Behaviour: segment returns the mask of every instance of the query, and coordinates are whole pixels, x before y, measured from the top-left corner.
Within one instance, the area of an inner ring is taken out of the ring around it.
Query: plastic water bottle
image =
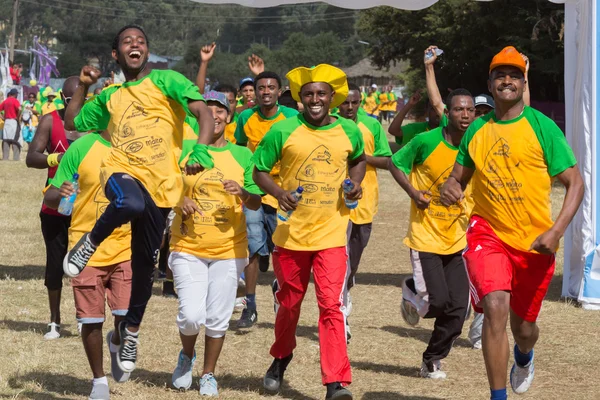
[[[78,179],[80,174],[75,173],[71,181],[74,189],[74,193],[68,197],[65,197],[61,199],[58,209],[58,212],[63,215],[70,216],[72,213],[74,203],[77,196],[77,192],[79,188]]]
[[[293,210],[287,211],[283,211],[280,207],[278,210],[277,216],[279,220],[284,221],[284,222],[288,220],[293,212]],[[304,190],[303,186],[299,186],[296,190],[296,191],[292,193],[292,195],[298,202],[302,198],[302,194]]]
[[[353,182],[349,179],[347,179],[343,181],[342,188],[345,195],[344,196],[345,204],[348,209],[355,209],[358,205],[358,200],[351,200],[347,199],[346,194],[353,190],[355,186],[354,186]]]
[[[430,50],[426,52],[425,56],[425,60],[428,60],[432,58],[434,54],[434,52]],[[439,57],[440,56],[445,52],[441,49],[437,48],[435,50],[435,55]]]

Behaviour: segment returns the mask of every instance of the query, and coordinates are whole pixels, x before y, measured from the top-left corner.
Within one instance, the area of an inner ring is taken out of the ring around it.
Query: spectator
[[[0,117],[4,122],[4,126],[2,138],[3,140],[2,146],[3,154],[3,160],[8,160],[11,146],[13,150],[13,160],[16,161],[20,160],[20,152],[21,148],[19,123],[18,123],[20,111],[20,104],[16,97],[17,97],[18,93],[17,89],[12,89],[8,92],[6,100],[0,104],[0,111],[4,111],[4,115]]]
[[[9,69],[10,74],[14,85],[20,85],[21,83],[21,78],[22,68],[23,70],[22,64],[18,64],[14,63],[11,62],[11,65]]]

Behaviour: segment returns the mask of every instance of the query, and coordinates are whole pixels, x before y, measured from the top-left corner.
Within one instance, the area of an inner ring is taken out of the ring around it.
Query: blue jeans
[[[246,220],[248,243],[250,258],[257,254],[261,256],[267,256],[273,251],[274,247],[272,236],[277,226],[277,210],[269,205],[262,204],[261,208],[255,211],[249,209],[244,206],[243,210]]]

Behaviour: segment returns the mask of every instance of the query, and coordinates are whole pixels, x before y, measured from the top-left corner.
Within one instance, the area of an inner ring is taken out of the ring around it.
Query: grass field
[[[449,378],[441,383],[418,378],[421,355],[429,338],[432,321],[423,321],[415,328],[407,326],[400,317],[401,281],[411,272],[407,248],[401,242],[406,231],[409,199],[384,171],[380,174],[381,192],[380,211],[375,221],[371,241],[365,253],[353,292],[354,310],[350,319],[353,337],[349,349],[354,381],[351,387],[356,399],[381,400],[488,399],[489,394],[481,351],[471,349],[466,337],[469,320],[444,365]],[[17,399],[81,399],[89,395],[91,374],[77,330],[72,292],[66,278],[62,304],[63,338],[51,342],[41,339],[49,318],[46,292],[43,282],[45,256],[38,215],[45,172],[26,169],[24,162],[0,162],[0,308],[0,398]],[[270,284],[273,273],[261,273],[257,297],[259,315],[258,324],[248,332],[230,331],[216,372],[222,399],[324,399],[320,378],[317,326],[318,313],[312,284],[306,297],[298,330],[298,346],[286,375],[287,384],[279,396],[265,396],[262,390],[262,378],[271,361],[268,351],[273,339],[274,318]],[[600,353],[600,315],[577,308],[560,299],[562,272],[562,250],[554,279],[539,319],[541,337],[536,348],[536,376],[533,387],[522,399],[559,399],[590,400],[600,398],[596,364]],[[196,367],[193,390],[182,394],[169,388],[170,380],[180,347],[175,321],[177,301],[154,296],[149,304],[143,326],[138,367],[129,382],[119,385],[109,379],[113,399],[190,399],[198,397],[198,363]],[[555,189],[553,206],[556,214],[562,200],[562,190]],[[105,348],[105,370],[109,373],[109,357]],[[157,283],[154,294],[161,294]]]

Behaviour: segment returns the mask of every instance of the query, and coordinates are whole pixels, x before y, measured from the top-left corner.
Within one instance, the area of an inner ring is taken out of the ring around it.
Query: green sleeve
[[[392,154],[390,146],[385,133],[381,124],[377,122],[372,132],[374,136],[374,148],[373,157],[390,157]]]
[[[397,141],[397,143],[403,146],[407,144],[417,135],[423,132],[427,131],[427,122],[417,122],[402,126],[402,130],[403,134],[401,142]]]
[[[154,70],[149,77],[156,86],[168,97],[174,100],[184,107],[184,108],[189,114],[188,103],[194,101],[204,101],[203,97],[200,93],[198,87],[183,75],[178,72],[170,70]]]
[[[298,111],[292,108],[284,106],[281,106],[280,105],[282,114],[287,118],[289,118],[295,116],[299,113]]]
[[[482,125],[477,123],[482,117],[472,123],[467,130],[464,135],[459,146],[459,150],[457,154],[456,161],[459,164],[468,168],[474,169],[475,167],[474,161],[469,153],[469,146],[470,142],[473,138],[476,133]]]
[[[105,89],[91,100],[84,104],[78,115],[74,118],[74,124],[77,131],[81,132],[94,131],[98,131],[107,129],[111,116],[106,105],[110,96],[119,88],[117,87]]]
[[[361,156],[364,152],[364,143],[361,131],[355,123],[351,121],[342,118],[340,119],[343,128],[352,145],[352,151],[349,157],[349,160],[354,160]]]
[[[59,189],[65,181],[71,181],[74,174],[78,172],[78,168],[90,149],[96,142],[96,133],[91,133],[82,137],[71,144],[63,156],[58,166],[55,176],[51,180],[50,184]]]
[[[182,152],[180,158],[178,162],[181,164],[185,159],[193,150],[194,146],[199,142],[197,140],[189,139],[185,140],[183,140],[182,147]]]
[[[283,146],[283,132],[276,126],[279,124],[274,124],[264,137],[258,146],[252,158],[252,160],[258,170],[264,172],[270,172],[274,166],[280,159]]]
[[[567,141],[563,133],[555,122],[540,112],[528,107],[526,107],[525,116],[534,130],[542,148],[547,166],[548,174],[553,177],[576,165],[577,161],[574,154]]]
[[[396,167],[407,175],[410,174],[417,158],[419,158],[419,154],[421,146],[421,140],[417,139],[410,141],[407,145],[403,147],[393,155],[391,159],[393,163]]]
[[[445,112],[440,120],[439,127],[443,127],[441,128],[448,126],[448,118]]]
[[[375,99],[376,104],[379,105],[380,103],[379,97],[379,93],[377,92],[376,92],[374,97]]]
[[[252,109],[248,109],[241,112],[239,116],[237,122],[236,129],[234,133],[234,136],[236,140],[236,144],[241,146],[245,146],[247,144],[248,140],[244,130],[244,127],[248,119],[254,112]]]
[[[263,196],[264,194],[256,184],[253,179],[252,174],[253,174],[254,164],[252,160],[253,153],[247,148],[242,147],[234,145],[230,145],[232,154],[238,163],[244,170],[244,182],[243,186],[249,193],[258,195]]]

